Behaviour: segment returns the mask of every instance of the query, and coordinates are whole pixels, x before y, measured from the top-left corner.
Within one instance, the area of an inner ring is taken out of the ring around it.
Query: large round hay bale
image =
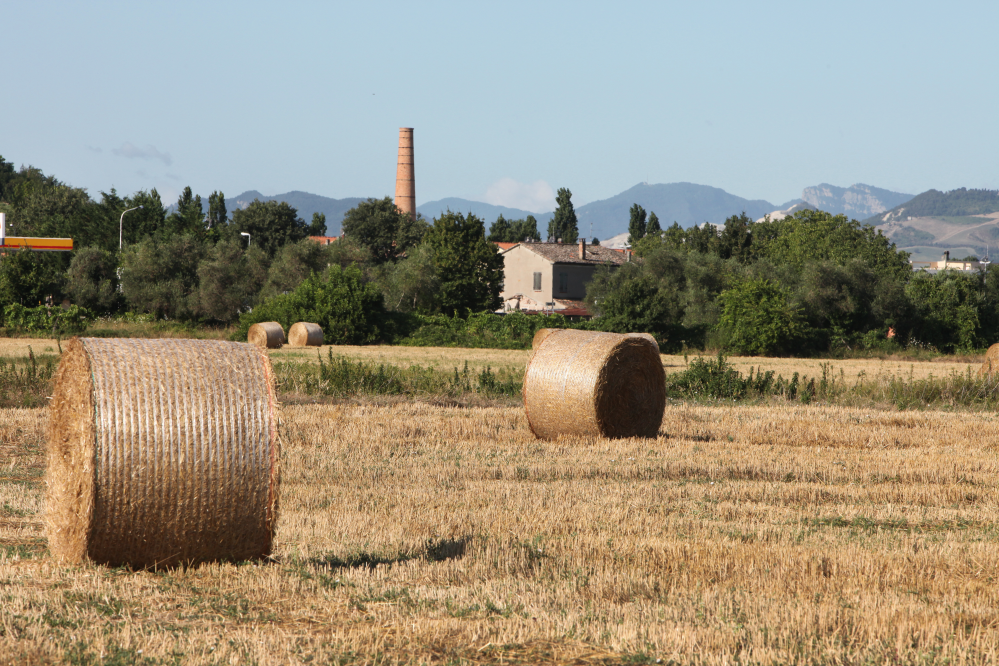
[[[73,339],[65,348],[57,371],[48,433],[46,518],[49,548],[56,557],[71,562],[89,561],[139,568],[218,560],[244,560],[265,557],[271,552],[278,500],[279,453],[277,404],[269,359],[260,348],[244,343],[199,340]]]
[[[247,341],[251,344],[266,348],[280,348],[286,341],[284,330],[280,323],[276,322],[261,322],[251,326],[248,331]]]
[[[563,329],[545,328],[537,330],[532,340],[532,350],[536,350],[553,332]]]
[[[324,335],[322,329],[318,324],[305,322],[297,322],[291,326],[288,332],[288,342],[289,346],[297,347],[308,346],[322,346],[324,341]]]
[[[654,336],[648,333],[629,333],[630,336],[637,337],[649,340],[654,346],[658,355],[660,353],[659,349],[658,344]]]
[[[978,376],[990,376],[999,374],[999,342],[989,347],[986,354],[985,360],[978,372]]]
[[[526,370],[523,387],[524,403],[530,429],[538,438],[553,439],[561,435],[596,435],[606,437],[657,436],[665,408],[665,376],[658,350],[649,340],[637,336],[574,330],[555,330],[533,353]]]

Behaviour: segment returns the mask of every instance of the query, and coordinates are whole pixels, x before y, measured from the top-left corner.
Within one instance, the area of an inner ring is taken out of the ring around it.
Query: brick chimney
[[[585,238],[580,238],[579,243],[579,249],[578,253],[580,261],[586,259],[586,243]]]
[[[399,139],[395,205],[401,212],[410,214],[415,220],[416,215],[413,128],[399,128]]]

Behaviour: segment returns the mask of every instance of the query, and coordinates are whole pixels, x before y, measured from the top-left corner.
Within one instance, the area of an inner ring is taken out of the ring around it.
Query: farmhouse
[[[503,301],[503,311],[525,310],[530,311],[552,310],[568,315],[586,316],[590,314],[585,308],[583,301],[586,287],[598,266],[605,265],[615,267],[630,261],[630,253],[599,246],[588,246],[582,238],[578,245],[555,243],[517,243],[501,251],[504,261],[504,285],[501,294]]]

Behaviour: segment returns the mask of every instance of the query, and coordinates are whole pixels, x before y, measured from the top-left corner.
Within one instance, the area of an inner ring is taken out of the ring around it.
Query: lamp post
[[[240,232],[240,236],[245,236],[247,239],[248,243],[247,247],[249,248],[251,240],[250,238],[250,234],[246,232]]]
[[[125,210],[120,217],[119,240],[119,251],[123,250],[122,249],[123,229],[123,218],[126,213],[138,209],[143,209],[142,205]]]

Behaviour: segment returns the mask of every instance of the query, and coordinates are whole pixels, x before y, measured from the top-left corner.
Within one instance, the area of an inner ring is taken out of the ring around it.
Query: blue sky
[[[639,182],[696,182],[780,204],[821,181],[843,186],[859,182],[909,193],[960,187],[999,188],[999,53],[993,32],[999,23],[999,2],[852,2],[558,2],[130,3],[4,2],[0,16],[5,63],[0,106],[0,154],[16,164],[32,164],[95,195],[114,186],[122,194],[155,187],[171,203],[186,184],[204,196],[217,189],[230,197],[252,188],[269,195],[297,189],[333,197],[392,195],[399,126],[415,127],[417,203],[453,196],[536,210],[550,209],[555,188],[570,187],[577,204],[609,197]]]

